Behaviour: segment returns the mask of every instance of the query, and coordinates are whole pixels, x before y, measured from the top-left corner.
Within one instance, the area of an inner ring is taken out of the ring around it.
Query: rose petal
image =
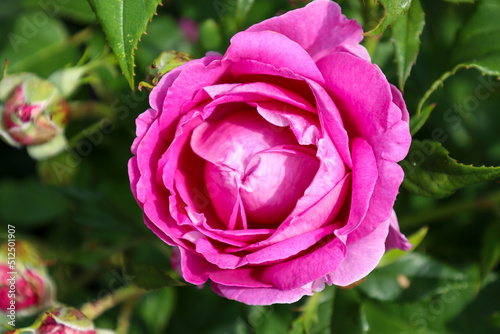
[[[349,137],[347,132],[343,123],[342,117],[337,107],[323,87],[312,81],[308,81],[309,84],[315,96],[318,113],[322,131],[323,137],[327,137],[331,140],[339,154],[350,169],[352,167],[352,160],[349,147]]]
[[[241,84],[223,84],[206,87],[204,89],[217,104],[231,102],[237,102],[276,101],[281,101],[296,107],[313,112],[315,112],[315,110],[309,101],[296,92],[287,89],[274,84],[259,82],[253,82],[255,83]],[[217,101],[217,99],[222,99],[221,101]],[[213,102],[210,106],[214,104]]]
[[[409,113],[407,109],[406,105],[401,92],[393,85],[391,84],[390,86],[393,99],[393,103],[399,108],[402,114],[402,115],[401,119],[406,122],[409,123]]]
[[[325,241],[326,244],[294,259],[278,263],[270,266],[264,269],[262,278],[266,282],[270,282],[279,289],[284,290],[290,290],[300,287],[332,272],[335,271],[342,262],[346,251],[344,243],[340,239],[333,236],[333,240],[327,237]]]
[[[345,16],[341,14],[341,7],[336,3],[329,0],[313,1],[303,8],[291,11],[279,16],[264,21],[248,28],[247,31],[270,31],[277,32],[286,36],[300,45],[316,60],[323,56],[339,50],[348,50],[357,56],[365,59],[370,60],[368,52],[359,43],[363,38],[363,32],[361,27],[354,19],[348,20]]]
[[[327,89],[341,113],[344,124],[350,138],[361,136],[373,145],[372,138],[384,132],[388,126],[387,120],[392,99],[391,88],[384,75],[378,67],[365,60],[347,53],[338,52],[325,57],[318,61],[318,67],[325,76]]]
[[[181,66],[182,70],[169,87],[161,82],[166,78],[164,76],[156,87],[161,87],[156,98],[158,100],[164,99],[160,109],[156,109],[162,111],[160,117],[160,122],[162,130],[162,134],[166,140],[171,141],[175,132],[176,126],[182,116],[189,111],[202,102],[205,97],[199,99],[195,99],[196,93],[204,87],[214,84],[226,76],[228,71],[229,64],[220,62],[220,56],[211,55],[201,59],[188,62]],[[161,106],[158,101],[156,104],[151,104],[153,108]]]
[[[144,113],[140,114],[136,120],[136,137],[132,145],[131,150],[133,154],[137,154],[137,147],[143,139],[152,123],[155,121],[159,114],[156,110],[149,108]]]
[[[241,111],[230,115],[222,119],[212,122],[208,121],[203,123],[193,131],[191,142],[191,146],[194,152],[207,161],[217,165],[224,165],[237,171],[244,172],[246,166],[254,153],[261,151],[270,147],[289,144],[293,145],[298,144],[294,136],[290,131],[273,125],[267,122],[254,111]]]
[[[275,66],[250,59],[245,59],[231,65],[230,69],[231,73],[234,77],[236,82],[263,82],[275,85],[286,89],[293,92],[300,92],[300,96],[308,101],[312,106],[314,103],[314,96],[311,90],[308,86],[306,79],[287,68],[276,68]],[[316,113],[316,110],[311,111]]]
[[[254,223],[263,224],[281,223],[295,207],[298,199],[302,196],[312,180],[319,166],[319,162],[316,158],[313,150],[297,146],[287,145],[264,150],[253,155],[246,166],[244,179],[240,188],[240,194],[248,219]]]
[[[297,254],[307,249],[315,244],[324,237],[332,234],[337,227],[333,224],[328,226],[316,229],[294,236],[261,249],[244,256],[248,263],[253,264],[267,264],[276,263],[276,261],[281,261]]]
[[[385,244],[387,251],[393,248],[397,248],[406,251],[411,249],[412,245],[408,240],[400,231],[396,214],[394,210],[393,210],[390,218],[389,219],[390,224],[389,227],[389,232]]]
[[[276,288],[246,288],[229,286],[213,283],[210,285],[215,292],[223,297],[250,305],[269,305],[279,303],[289,304],[297,301],[305,295],[312,295],[313,293],[309,287],[310,285],[289,290],[284,291]]]
[[[411,137],[409,129],[409,123],[403,121],[399,121],[392,126],[383,134],[373,139],[375,143],[375,152],[379,154],[382,158],[389,161],[398,162],[404,159],[408,152],[411,142]]]
[[[228,229],[232,230],[236,228],[237,215],[240,214],[240,207],[241,203],[239,192],[239,188],[241,184],[241,173],[234,170],[226,166],[215,165],[207,161],[204,172],[206,185],[210,196],[210,200],[214,207],[219,218],[226,224]],[[243,211],[243,215],[244,221],[241,228],[246,228],[246,218]]]
[[[177,224],[172,218],[169,211],[169,193],[166,189],[159,187],[156,181],[156,170],[157,162],[167,145],[161,138],[158,124],[158,120],[155,120],[137,147],[137,153],[136,157],[137,167],[140,173],[140,177],[137,182],[136,189],[136,197],[143,209],[146,218],[145,222],[160,238],[168,240],[172,239],[177,244],[186,245],[180,238],[186,233],[185,229]],[[152,228],[153,224],[157,228]],[[170,239],[165,239],[166,235]]]
[[[302,110],[291,105],[275,101],[262,101],[258,102],[249,102],[249,104],[256,107],[259,114],[270,123],[277,126],[284,127],[289,126],[292,132],[300,145],[317,145],[321,132],[319,122],[316,115]]]
[[[368,210],[370,202],[378,176],[377,173],[377,163],[372,149],[365,140],[359,138],[355,138],[352,145],[353,165],[352,177],[353,179],[352,185],[351,206],[349,212],[349,217],[346,225],[337,232],[337,236],[347,235],[357,228],[363,220]]]
[[[234,35],[231,39],[231,43],[223,59],[236,63],[242,60],[253,60],[271,65],[279,69],[286,68],[299,75],[305,78],[309,78],[320,83],[324,82],[323,78],[310,55],[299,45],[282,34],[278,34],[271,31],[262,31],[252,32],[244,31]]]
[[[344,205],[345,198],[349,192],[351,185],[351,174],[349,173],[329,191],[317,198],[315,202],[308,206],[306,210],[296,214],[292,213],[285,222],[282,223],[272,236],[265,240],[251,245],[242,249],[246,251],[255,251],[274,244],[278,245],[285,240],[319,229],[326,225],[330,225],[338,228],[343,224],[340,222],[334,222],[335,218]]]
[[[370,234],[380,223],[385,221],[390,218],[399,187],[403,180],[404,176],[402,168],[396,163],[380,159],[377,163],[378,175],[377,182],[370,200],[369,208],[363,221],[356,229],[356,230],[349,234],[351,241],[359,240]]]
[[[334,271],[326,276],[326,281],[328,285],[334,284],[341,286],[347,286],[363,278],[377,266],[385,251],[385,240],[387,236],[389,228],[389,221],[386,221],[381,224],[369,235],[362,239],[353,242],[348,238],[345,257],[341,265]]]

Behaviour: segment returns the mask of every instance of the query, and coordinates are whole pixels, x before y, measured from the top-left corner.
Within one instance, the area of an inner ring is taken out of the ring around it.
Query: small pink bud
[[[56,307],[58,308],[53,308],[45,312],[39,316],[33,325],[25,329],[19,329],[5,333],[8,334],[20,334],[29,329],[38,334],[96,334],[96,330],[92,321],[85,316],[82,312],[75,308],[71,307]]]
[[[9,92],[3,105],[0,104],[0,133],[7,141],[15,146],[23,145],[28,146],[44,144],[49,142],[59,134],[63,132],[64,127],[68,121],[69,109],[67,103],[58,90],[51,82],[41,79],[33,75],[28,75],[21,83],[14,87],[8,87]]]
[[[0,255],[0,312],[8,315],[12,313],[21,316],[29,316],[37,313],[42,309],[52,306],[54,298],[54,286],[51,279],[45,273],[45,269],[41,263],[39,255],[30,245],[25,242],[17,242],[16,247],[9,247],[9,251],[7,254],[2,251]],[[2,244],[2,249],[8,250],[7,244]]]

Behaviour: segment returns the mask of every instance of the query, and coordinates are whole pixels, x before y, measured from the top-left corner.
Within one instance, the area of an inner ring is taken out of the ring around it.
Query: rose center
[[[191,145],[194,152],[207,161],[204,173],[207,187],[211,200],[219,218],[230,228],[247,227],[247,223],[264,224],[274,224],[282,222],[292,211],[296,204],[313,179],[319,167],[319,163],[314,149],[299,145],[295,137],[289,128],[272,125],[265,120],[255,111],[240,111],[213,122],[205,122],[193,130]]]
[[[319,162],[315,155],[314,150],[298,146],[289,146],[275,147],[265,150],[253,155],[246,167],[244,177],[239,191],[247,217],[250,222],[269,224],[282,222],[294,208],[298,199],[302,196],[314,177],[319,167]]]

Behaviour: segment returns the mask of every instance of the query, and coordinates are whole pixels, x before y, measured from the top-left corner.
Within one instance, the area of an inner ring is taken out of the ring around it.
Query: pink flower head
[[[208,53],[204,58],[190,61],[166,74],[150,94],[150,108],[137,118],[137,137],[132,146],[133,158],[128,162],[132,192],[143,211],[146,224],[165,242],[176,247],[180,256],[176,262],[184,279],[193,284],[202,284],[210,280],[213,290],[222,296],[249,304],[290,303],[332,284],[346,286],[361,279],[374,269],[387,248],[408,249],[409,243],[399,231],[393,205],[404,175],[398,163],[407,154],[411,139],[408,122],[409,117],[401,94],[371,61],[366,49],[359,44],[363,37],[358,23],[345,17],[336,3],[328,0],[316,0],[304,7],[259,23],[234,36],[225,55]]]

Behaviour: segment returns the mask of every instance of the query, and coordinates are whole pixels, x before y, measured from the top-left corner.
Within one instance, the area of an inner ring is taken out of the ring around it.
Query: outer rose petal
[[[372,138],[384,132],[388,127],[387,121],[392,98],[390,86],[385,76],[377,66],[365,60],[347,53],[337,52],[323,58],[318,63],[318,67],[324,75],[326,82],[326,87],[343,117],[345,126],[350,138],[361,136],[373,146]]]
[[[397,248],[406,251],[411,249],[412,245],[408,240],[400,231],[396,214],[393,209],[390,219],[389,217],[390,224],[389,229],[389,233],[387,237],[385,245],[386,245],[386,250]]]
[[[287,261],[282,262],[265,268],[263,274],[263,280],[270,282],[279,289],[284,290],[289,290],[298,288],[308,283],[312,282],[337,269],[344,258],[345,251],[345,246],[340,239],[335,237],[329,241],[327,239],[325,244],[300,257]]]
[[[326,276],[326,281],[329,285],[333,284],[341,286],[347,286],[361,279],[367,275],[377,266],[385,251],[385,241],[389,231],[390,219],[381,224],[368,236],[360,240],[351,243],[348,237],[345,258],[341,265],[334,271]]]
[[[244,31],[235,35],[231,40],[231,44],[226,53],[224,59],[236,62],[243,60],[253,60],[272,65],[277,68],[286,68],[299,75],[319,82],[323,82],[322,76],[311,57],[302,47],[292,40],[280,34],[270,31],[260,31],[254,32]]]
[[[313,293],[312,289],[310,288],[311,284],[305,285],[307,286],[284,291],[276,288],[247,288],[227,286],[220,284],[212,283],[211,286],[216,293],[226,298],[238,301],[250,305],[270,305],[276,303],[292,303],[299,300],[306,295],[312,295]]]
[[[317,0],[310,3],[302,9],[294,10],[279,16],[272,18],[250,27],[246,31],[273,31],[284,35],[297,43],[301,46],[316,60],[330,53],[341,50],[347,50],[359,57],[370,60],[370,57],[366,49],[359,44],[363,37],[363,32],[361,26],[354,20],[348,20],[345,16],[341,14],[341,7],[336,3],[329,0]]]
[[[406,107],[406,105],[403,98],[401,93],[395,86],[391,84],[391,91],[393,98],[393,103],[401,110],[402,114],[402,120],[408,123],[409,123],[409,113]]]

